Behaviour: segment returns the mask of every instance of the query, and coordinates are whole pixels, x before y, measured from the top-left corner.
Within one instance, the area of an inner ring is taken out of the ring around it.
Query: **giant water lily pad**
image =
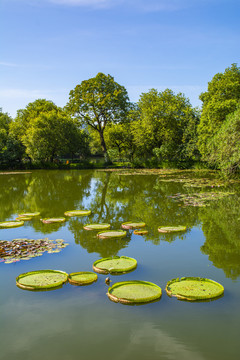
[[[98,237],[102,239],[119,238],[125,237],[126,235],[126,231],[120,230],[105,230],[107,231],[102,231],[97,234]]]
[[[24,225],[24,221],[19,221],[14,220],[10,221],[0,222],[0,229],[8,228],[12,228],[19,227]]]
[[[133,234],[134,233],[136,235],[147,235],[149,233],[148,230],[134,230]]]
[[[136,281],[128,281],[116,283],[111,286],[108,290],[107,294],[110,300],[121,303],[130,305],[133,304],[138,304],[151,302],[161,298],[162,292],[161,288],[155,284],[150,282],[144,281],[134,280]]]
[[[40,215],[40,212],[28,212],[24,213],[18,214],[19,217],[27,217],[25,216],[30,217],[35,217]]]
[[[68,274],[62,271],[56,270],[36,270],[38,271],[34,271],[26,273],[20,274],[16,279],[16,285],[21,288],[27,290],[39,290],[50,289],[55,288],[60,286],[68,280]]]
[[[181,225],[177,226],[173,226],[163,227],[159,227],[158,230],[159,232],[164,233],[179,232],[186,231],[187,227],[186,226],[182,226]]]
[[[93,265],[93,270],[99,273],[105,274],[112,273],[125,273],[130,271],[136,268],[137,266],[137,262],[135,259],[128,257],[124,256],[118,257],[120,256],[115,256],[113,257],[105,258],[95,261]]]
[[[40,220],[44,223],[62,223],[66,221],[66,219],[62,217],[58,218],[45,218]]]
[[[141,228],[146,226],[147,225],[143,222],[124,222],[126,223],[122,223],[121,227],[124,229],[136,229]]]
[[[96,274],[92,272],[75,272],[77,273],[73,273],[69,274],[68,279],[69,283],[73,284],[74,285],[87,285],[97,281],[98,277],[97,274]]]
[[[19,221],[28,221],[32,220],[32,217],[28,216],[20,216],[22,217],[18,217],[14,220]]]
[[[51,240],[47,238],[41,239],[32,239],[20,238],[18,239],[14,239],[11,241],[0,241],[0,262],[5,262],[3,263],[8,264],[22,260],[28,260],[37,257],[41,256],[44,252],[53,253],[58,253],[69,244],[65,242],[61,239]]]
[[[222,285],[212,280],[204,278],[196,277],[184,277],[180,279],[179,278],[173,279],[168,282],[166,286],[166,291],[168,295],[176,297],[181,300],[195,301],[212,299],[220,296],[224,293],[224,289]]]
[[[71,211],[67,211],[63,214],[66,216],[87,216],[91,214],[91,210],[69,210]]]
[[[102,224],[95,223],[91,224],[87,224],[82,227],[86,230],[101,230],[110,229],[111,225],[106,223],[100,223]]]

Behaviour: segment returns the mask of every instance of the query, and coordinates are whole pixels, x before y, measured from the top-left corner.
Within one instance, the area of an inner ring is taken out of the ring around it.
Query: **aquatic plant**
[[[96,281],[97,281],[98,277],[97,274],[96,274],[92,272],[76,272],[68,275],[68,280],[70,284],[75,285],[87,285],[91,284]]]
[[[28,221],[32,220],[32,217],[28,216],[20,216],[14,219],[17,221]]]
[[[100,223],[102,224],[95,223],[93,224],[87,224],[82,227],[86,230],[101,230],[110,229],[111,225],[106,223]]]
[[[66,219],[62,217],[58,218],[49,218],[39,219],[44,223],[62,223],[66,221]]]
[[[146,226],[147,225],[143,222],[124,222],[126,223],[122,223],[121,227],[124,229],[136,229],[141,228]]]
[[[115,302],[119,302],[125,304],[131,305],[151,302],[160,299],[162,292],[161,288],[155,284],[150,282],[136,280],[132,281],[119,282],[114,284],[108,289],[107,297],[108,295],[109,299]]]
[[[36,270],[38,271],[34,271],[21,274],[16,278],[16,285],[22,289],[27,290],[36,290],[53,289],[59,287],[68,280],[68,274],[62,271],[56,270]]]
[[[30,217],[35,217],[40,215],[40,212],[28,212],[24,213],[18,214],[19,217],[27,217],[25,216]]]
[[[158,230],[159,232],[164,233],[179,232],[186,231],[187,227],[185,226],[178,225],[180,226],[169,226],[159,227]]]
[[[120,230],[108,230],[100,232],[96,235],[100,238],[103,239],[118,238],[121,238],[126,236],[126,231]]]
[[[147,235],[149,233],[148,230],[134,230],[133,234],[134,233],[136,235]]]
[[[137,267],[137,262],[135,259],[128,257],[124,256],[118,257],[120,256],[113,256],[115,257],[110,257],[101,259],[94,262],[93,265],[93,270],[99,273],[104,274],[113,273],[111,274],[118,273],[124,273],[129,272],[133,270]]]
[[[24,225],[24,221],[10,220],[12,221],[8,221],[0,222],[0,229],[9,228],[19,227]]]
[[[91,214],[91,210],[72,210],[64,212],[64,215],[67,216],[87,216]]]
[[[170,297],[174,296],[181,300],[195,301],[202,300],[206,300],[216,298],[220,296],[224,293],[224,289],[222,285],[212,280],[204,278],[196,277],[184,277],[180,279],[179,278],[173,279],[168,282],[165,289],[167,293]]]

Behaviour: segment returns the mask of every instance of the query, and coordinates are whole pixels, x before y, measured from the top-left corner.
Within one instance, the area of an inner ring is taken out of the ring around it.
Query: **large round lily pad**
[[[98,237],[102,239],[119,238],[125,237],[126,235],[126,231],[120,230],[105,230],[107,231],[102,231],[97,234]]]
[[[102,224],[94,223],[92,224],[87,224],[82,227],[86,230],[101,230],[110,229],[110,226],[112,225],[105,223],[100,223]]]
[[[68,280],[68,274],[62,271],[56,270],[36,270],[38,271],[34,271],[26,273],[20,274],[16,279],[16,285],[21,288],[27,290],[39,290],[55,288],[60,286]]]
[[[77,273],[73,273],[69,274],[68,279],[69,283],[73,284],[74,285],[87,285],[97,281],[98,277],[97,274],[96,274],[92,272],[75,272]]]
[[[32,220],[32,217],[28,216],[20,216],[15,219],[17,221],[28,221]]]
[[[58,218],[45,218],[40,220],[44,223],[62,223],[66,221],[66,219],[62,217]]]
[[[196,277],[184,277],[180,279],[179,278],[173,279],[168,282],[166,286],[166,291],[168,295],[176,297],[181,300],[195,301],[202,300],[212,299],[220,296],[224,293],[224,289],[222,285],[212,280],[204,278]]]
[[[136,229],[141,228],[146,226],[147,225],[143,222],[124,222],[126,223],[122,223],[121,227],[124,229]]]
[[[101,259],[94,262],[93,266],[93,270],[97,272],[102,274],[115,273],[125,273],[130,271],[136,268],[137,266],[137,262],[135,259],[128,257],[124,256],[118,257],[120,256],[113,256],[115,257],[110,257]]]
[[[175,226],[159,227],[158,230],[159,232],[164,233],[179,232],[186,231],[187,227],[185,226],[178,225],[180,226]]]
[[[0,222],[0,229],[6,228],[10,228],[19,227],[24,225],[24,221],[17,221],[14,220],[10,221]]]
[[[27,217],[25,216],[29,217],[33,217],[41,215],[40,214],[40,212],[28,212],[24,213],[18,214],[19,217]]]
[[[134,233],[136,235],[147,235],[148,234],[148,230],[134,230],[133,234]]]
[[[150,282],[144,281],[134,280],[136,281],[128,281],[116,283],[111,286],[108,290],[107,294],[110,300],[115,302],[119,302],[125,304],[138,304],[151,302],[161,298],[162,292],[161,288],[155,284]]]
[[[91,210],[69,210],[71,211],[67,211],[63,214],[66,216],[87,216],[91,214]]]

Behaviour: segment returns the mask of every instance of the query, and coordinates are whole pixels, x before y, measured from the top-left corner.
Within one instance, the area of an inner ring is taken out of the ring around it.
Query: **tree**
[[[156,89],[152,89],[147,93],[143,93],[140,97],[138,104],[140,113],[139,120],[133,123],[134,133],[134,140],[138,150],[143,155],[157,153],[161,159],[172,160],[179,160],[186,156],[186,147],[190,140],[188,133],[194,134],[194,127],[196,128],[198,120],[196,109],[193,109],[189,101],[184,95],[180,93],[176,95],[169,88],[159,93]]]
[[[225,120],[227,115],[235,111],[240,100],[240,68],[236,64],[232,64],[231,67],[226,68],[224,73],[217,73],[208,84],[208,90],[200,95],[199,99],[203,102],[200,122],[198,128],[199,137],[198,144],[199,148],[204,160],[208,160],[210,153],[211,146],[210,145],[211,139],[219,129]]]
[[[112,123],[118,123],[124,121],[129,108],[129,100],[127,92],[125,88],[114,81],[113,77],[102,73],[98,73],[97,76],[81,82],[81,84],[76,86],[75,89],[70,91],[68,104],[66,106],[67,111],[73,116],[74,116],[85,126],[90,126],[94,131],[98,132],[102,150],[107,161],[108,157],[106,144],[104,136],[104,133],[106,126]]]

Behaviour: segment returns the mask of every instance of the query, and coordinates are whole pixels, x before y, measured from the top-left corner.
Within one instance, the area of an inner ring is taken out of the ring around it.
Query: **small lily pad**
[[[179,232],[186,231],[187,227],[185,226],[184,226],[178,225],[180,226],[175,226],[163,227],[159,227],[158,230],[159,232],[164,233]]]
[[[148,233],[148,231],[146,230],[134,230],[133,234],[134,233],[136,235],[147,235]]]
[[[62,271],[56,270],[36,270],[38,271],[34,271],[21,274],[16,278],[16,285],[21,288],[27,290],[39,290],[50,289],[55,288],[60,286],[68,280],[68,274]]]
[[[15,219],[17,221],[28,221],[32,220],[32,217],[28,216],[20,216]]]
[[[97,281],[98,277],[97,274],[96,274],[92,272],[75,272],[77,273],[73,273],[69,274],[68,279],[69,283],[73,284],[74,285],[87,285]]]
[[[0,222],[0,229],[6,228],[10,228],[19,227],[24,225],[24,221],[17,221],[14,220],[10,221]]]
[[[120,226],[124,229],[136,229],[141,228],[146,226],[147,225],[143,222],[126,222],[124,223]]]
[[[224,289],[222,285],[212,280],[204,278],[196,277],[184,277],[180,279],[179,278],[173,279],[168,282],[166,286],[166,292],[170,297],[174,296],[181,300],[195,301],[212,299],[220,296],[224,293]]]
[[[161,288],[155,284],[150,282],[144,281],[134,280],[136,281],[128,281],[116,283],[111,286],[108,290],[107,294],[110,300],[124,304],[128,304],[129,305],[145,303],[151,302],[160,299],[162,292]]]
[[[66,216],[87,216],[91,214],[91,210],[70,210],[72,211],[67,211],[63,214]]]
[[[23,217],[27,216],[28,217],[33,217],[41,215],[40,214],[40,212],[28,212],[24,213],[18,214],[19,217]]]
[[[119,238],[125,237],[126,235],[126,231],[120,230],[106,230],[108,231],[103,231],[98,233],[97,236],[102,239]]]
[[[62,223],[66,221],[66,219],[62,217],[58,218],[45,218],[40,220],[44,223]]]
[[[111,225],[106,223],[98,224],[99,223],[96,223],[92,224],[87,224],[82,227],[86,230],[101,230],[110,229]]]
[[[118,257],[120,256],[115,256],[113,257],[105,258],[95,261],[93,265],[93,270],[97,272],[102,274],[115,273],[125,273],[131,271],[137,267],[137,262],[135,259],[128,257],[124,256]]]

